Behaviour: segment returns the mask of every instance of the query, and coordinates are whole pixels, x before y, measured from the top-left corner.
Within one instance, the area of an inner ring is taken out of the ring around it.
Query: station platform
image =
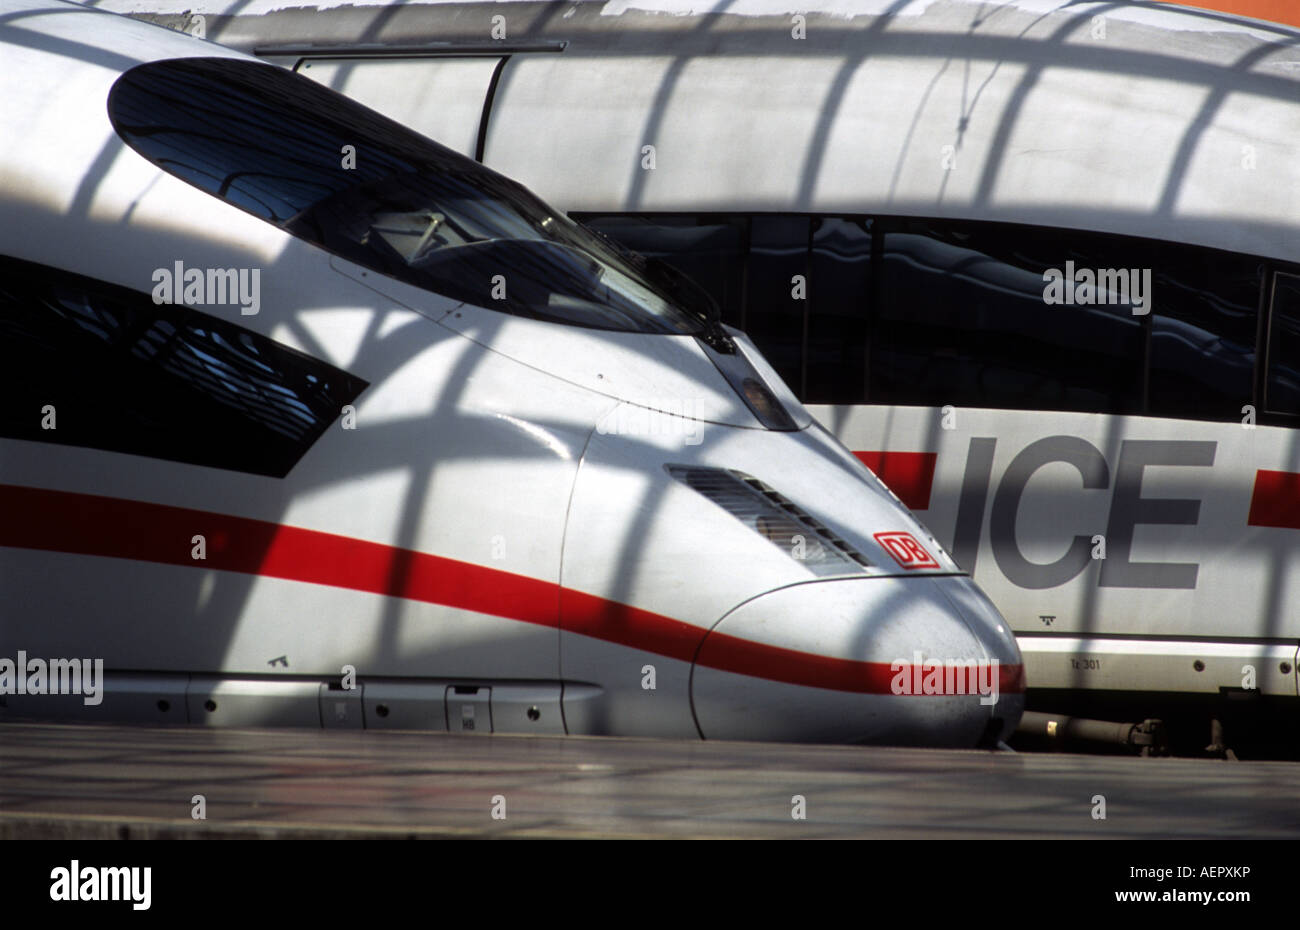
[[[568,737],[522,737],[379,731],[248,730],[0,723],[0,838],[452,838],[456,837],[573,838],[1148,838],[1291,839],[1300,834],[1300,767],[1293,763],[1204,761],[834,746]],[[200,794],[205,819],[194,819]]]

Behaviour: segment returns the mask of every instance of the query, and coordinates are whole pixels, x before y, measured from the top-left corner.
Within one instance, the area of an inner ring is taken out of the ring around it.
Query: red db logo
[[[874,534],[874,539],[889,552],[902,568],[909,570],[924,569],[935,569],[941,566],[908,532],[885,532]]]

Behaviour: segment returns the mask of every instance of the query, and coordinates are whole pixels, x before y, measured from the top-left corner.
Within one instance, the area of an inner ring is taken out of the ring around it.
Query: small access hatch
[[[321,683],[319,695],[321,724],[323,728],[330,729],[336,728],[359,729],[364,727],[363,708],[363,686],[359,685],[347,690],[338,682]]]
[[[459,733],[492,733],[491,694],[492,688],[485,686],[471,686],[456,685],[446,687],[447,726],[449,731]]]

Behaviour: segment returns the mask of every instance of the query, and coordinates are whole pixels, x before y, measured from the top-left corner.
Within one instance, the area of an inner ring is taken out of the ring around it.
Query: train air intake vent
[[[869,560],[826,526],[760,480],[738,471],[707,467],[669,464],[664,467],[671,476],[704,496],[777,546],[817,576],[856,574],[871,567]]]

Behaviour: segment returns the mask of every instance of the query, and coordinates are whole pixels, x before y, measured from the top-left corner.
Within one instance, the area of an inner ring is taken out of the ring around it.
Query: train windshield
[[[127,144],[164,170],[295,235],[358,264],[454,299],[522,316],[601,329],[664,334],[699,334],[716,312],[704,294],[665,267],[641,258],[552,210],[523,186],[317,83],[269,64],[226,58],[184,58],[141,64],[122,75],[112,89],[107,107],[115,129]]]

